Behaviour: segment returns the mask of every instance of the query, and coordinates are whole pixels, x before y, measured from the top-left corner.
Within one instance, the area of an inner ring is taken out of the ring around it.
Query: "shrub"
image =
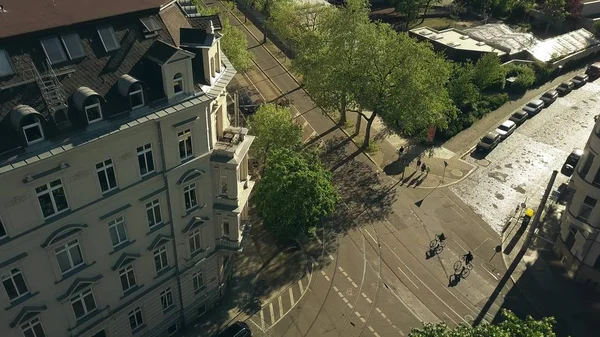
[[[545,63],[537,61],[531,65],[535,73],[536,80],[535,82],[539,85],[548,82],[552,77],[554,72],[553,68],[549,65]]]
[[[511,84],[510,90],[517,93],[524,93],[528,89],[535,83],[536,79],[535,73],[533,69],[529,66],[524,64],[508,64],[507,71],[507,77],[516,77],[516,80]]]
[[[504,93],[499,93],[501,94],[495,94],[487,95],[483,96],[483,99],[488,102],[489,105],[489,109],[493,111],[497,109],[507,102],[508,102],[509,98],[508,94]]]

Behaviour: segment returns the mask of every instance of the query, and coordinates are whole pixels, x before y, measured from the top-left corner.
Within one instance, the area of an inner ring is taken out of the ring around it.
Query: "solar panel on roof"
[[[44,38],[40,39],[42,46],[47,57],[49,61],[52,65],[60,63],[66,61],[67,57],[59,40],[57,36],[51,36]]]
[[[71,60],[81,58],[85,56],[85,52],[80,38],[77,33],[68,33],[60,36],[62,40],[66,50]]]
[[[152,17],[146,17],[140,19],[146,31],[151,32],[155,32],[162,29],[158,22]]]
[[[106,26],[102,27],[99,27],[97,30],[104,47],[105,51],[108,52],[116,50],[120,48],[120,44],[116,37],[115,32],[112,26]]]
[[[0,77],[14,74],[14,71],[10,62],[8,54],[5,50],[1,49],[0,50]]]

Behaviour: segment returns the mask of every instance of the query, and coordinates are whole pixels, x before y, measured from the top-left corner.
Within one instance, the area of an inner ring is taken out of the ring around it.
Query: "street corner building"
[[[221,27],[218,16],[187,15],[180,3],[161,0],[62,0],[1,0],[0,23],[0,278],[0,337],[51,337],[170,336],[212,308],[222,296],[231,273],[232,255],[240,253],[247,228],[249,195],[254,185],[248,174],[248,150],[254,138],[230,121],[234,112],[226,88],[236,71],[221,51]]]
[[[583,153],[573,173],[566,191],[566,207],[561,220],[560,234],[556,240],[553,249],[567,270],[570,277],[589,286],[597,291],[600,291],[600,235],[600,206],[598,202],[600,198],[600,118],[596,124],[585,146]]]

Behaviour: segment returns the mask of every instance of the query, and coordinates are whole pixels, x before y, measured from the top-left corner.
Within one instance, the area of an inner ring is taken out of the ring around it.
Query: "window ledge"
[[[150,228],[149,232],[146,233],[147,236],[152,234],[161,229],[165,227],[170,223],[168,222],[163,222],[163,223],[156,225]]]
[[[185,214],[181,217],[184,218],[201,209],[205,208],[206,204],[202,204],[204,205],[199,205],[192,208],[186,211],[185,210]]]
[[[89,264],[84,264],[78,267],[63,274],[62,273],[62,278],[59,280],[53,283],[58,284],[66,280],[93,265],[97,263],[95,261]]]
[[[181,159],[180,157],[180,164],[184,164],[190,161],[195,158],[194,155],[192,155],[188,157]]]
[[[73,211],[69,208],[59,213],[53,215],[44,219],[44,225],[48,225],[49,224],[59,220],[73,213]]]
[[[27,294],[11,302],[11,305],[5,308],[5,311],[7,311],[11,309],[16,307],[21,304],[33,297],[39,294],[39,290],[38,292],[30,293]]]
[[[194,294],[197,295],[199,293],[204,291],[205,289],[206,291],[206,286],[203,286],[194,291]]]
[[[11,241],[12,241],[11,237],[7,237],[9,236],[5,237],[4,237],[0,239],[0,246]]]
[[[173,303],[172,305],[165,309],[163,309],[163,314],[165,314],[169,312],[170,311],[175,308],[175,306]]]
[[[131,245],[135,243],[136,241],[137,240],[133,240],[131,241],[127,241],[118,245],[119,246],[113,247],[113,251],[109,252],[109,256],[110,255],[114,254]]]
[[[76,325],[66,330],[70,332],[80,327],[85,323],[89,321],[96,316],[105,310],[96,308],[96,310],[90,313],[78,320],[77,321]]]
[[[191,260],[202,253],[206,251],[205,249],[199,249],[194,252],[190,254],[190,258],[188,259],[186,259],[186,261],[190,261]]]
[[[137,329],[132,330],[132,334],[134,334],[134,335],[145,329],[147,326],[144,324],[143,324],[136,328]]]
[[[170,267],[167,267],[158,272],[154,279],[157,279],[170,271],[174,269],[174,267],[172,266],[168,266]]]
[[[124,292],[123,296],[120,297],[120,300],[122,300],[135,292],[145,286],[143,285],[136,285],[132,287],[131,288]]]

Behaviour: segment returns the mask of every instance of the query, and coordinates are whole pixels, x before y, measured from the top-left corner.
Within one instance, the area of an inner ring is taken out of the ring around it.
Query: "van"
[[[592,80],[597,78],[600,77],[600,62],[596,62],[587,67],[586,73]]]

